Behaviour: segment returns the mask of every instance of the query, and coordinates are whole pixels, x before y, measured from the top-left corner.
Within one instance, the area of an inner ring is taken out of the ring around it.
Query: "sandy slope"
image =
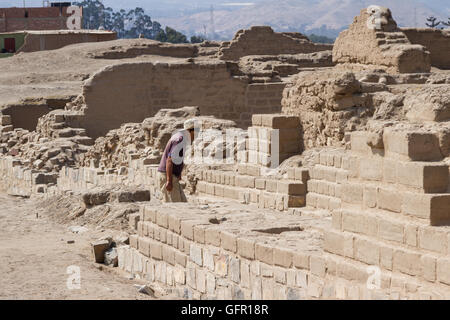
[[[0,193],[0,299],[150,299],[149,296],[138,293],[134,281],[130,280],[111,271],[100,270],[92,263],[89,241],[96,239],[100,235],[101,231],[90,230],[82,234],[75,234],[69,231],[66,225],[60,225],[53,222],[47,217],[36,218],[33,201],[15,198]],[[81,290],[69,290],[66,285],[68,277],[67,267],[72,265],[79,266],[81,273]],[[75,240],[75,244],[68,244],[67,240]]]

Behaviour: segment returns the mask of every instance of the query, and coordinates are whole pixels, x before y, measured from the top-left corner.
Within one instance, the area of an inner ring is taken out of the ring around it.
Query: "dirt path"
[[[36,218],[33,201],[28,199],[13,198],[0,193],[0,299],[150,299],[149,296],[138,293],[133,281],[109,271],[99,270],[91,259],[90,242],[98,237],[98,231],[90,230],[82,234],[75,234],[69,231],[67,226],[57,224],[44,217]],[[68,266],[75,266],[80,268],[81,288],[69,290],[67,286],[67,281],[70,276],[67,272]],[[74,244],[69,244],[68,240],[74,240]]]

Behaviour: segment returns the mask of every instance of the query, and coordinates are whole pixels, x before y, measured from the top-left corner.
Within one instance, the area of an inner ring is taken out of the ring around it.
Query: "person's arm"
[[[166,175],[167,179],[166,190],[170,192],[172,191],[173,187],[172,181],[173,165],[171,158],[172,157],[168,157],[166,163]]]

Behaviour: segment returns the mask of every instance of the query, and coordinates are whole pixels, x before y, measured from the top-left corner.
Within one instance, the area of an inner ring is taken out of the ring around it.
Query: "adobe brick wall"
[[[233,77],[224,62],[214,63],[195,64],[182,62],[178,63],[141,63],[128,63],[107,67],[93,75],[85,84],[83,88],[84,101],[86,106],[85,117],[81,126],[86,128],[89,136],[96,138],[126,122],[140,122],[144,119],[153,116],[162,108],[177,108],[189,105],[199,106],[201,115],[211,115],[216,117],[235,121],[240,127],[245,128],[251,124],[251,115],[257,113],[280,113],[282,93],[286,83],[249,84],[247,80]]]
[[[27,33],[25,39],[24,45],[17,52],[32,52],[46,50],[53,50],[61,48],[68,45],[79,43],[94,42],[117,40],[117,34],[114,32],[84,32],[80,31],[68,32],[60,32],[56,31],[53,33],[44,33],[40,34],[36,33]]]
[[[431,62],[432,66],[443,69],[450,69],[450,30],[443,30],[427,28],[401,28],[401,30],[406,36],[412,44],[418,44],[423,46],[427,48],[431,55]]]

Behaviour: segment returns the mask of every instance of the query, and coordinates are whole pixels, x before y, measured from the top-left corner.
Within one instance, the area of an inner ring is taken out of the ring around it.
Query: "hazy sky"
[[[143,8],[152,15],[169,15],[173,16],[184,12],[188,10],[190,11],[202,8],[208,8],[213,4],[217,10],[222,6],[225,8],[224,4],[249,3],[254,3],[268,1],[266,0],[103,0],[103,3],[107,6],[117,9],[118,8],[134,8],[138,6]],[[446,12],[450,14],[450,0],[416,0],[431,8],[437,12]],[[0,0],[0,7],[4,7],[15,6],[19,7],[23,6],[23,0]],[[42,0],[25,0],[26,6],[42,6]],[[404,0],[407,4],[411,0]],[[315,2],[318,0],[311,0],[311,2]],[[228,5],[229,9],[232,6]]]
[[[149,8],[153,6],[174,5],[186,5],[193,6],[197,5],[202,6],[206,6],[211,4],[218,5],[228,3],[242,3],[261,2],[266,0],[103,0],[104,4],[116,8],[120,8],[122,7],[126,8],[139,6]],[[416,0],[429,6],[437,9],[448,8],[450,5],[448,0]],[[23,6],[23,0],[0,0],[1,7],[16,6]],[[27,6],[42,6],[42,0],[25,0]],[[405,0],[405,2],[409,2],[409,0]]]

